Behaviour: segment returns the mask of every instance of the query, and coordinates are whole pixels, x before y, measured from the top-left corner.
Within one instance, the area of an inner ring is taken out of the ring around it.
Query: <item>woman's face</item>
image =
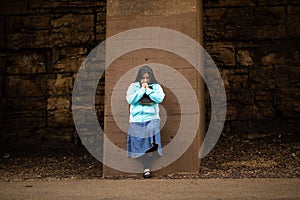
[[[141,83],[143,84],[144,83],[148,83],[150,79],[150,77],[148,73],[144,73],[143,77],[142,75]]]

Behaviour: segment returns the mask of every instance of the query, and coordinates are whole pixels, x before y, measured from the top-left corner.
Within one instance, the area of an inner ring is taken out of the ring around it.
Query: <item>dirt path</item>
[[[102,164],[91,156],[84,148],[79,148],[67,150],[47,151],[8,151],[0,153],[0,200],[54,200],[58,199],[63,200],[124,199],[152,199],[166,200],[171,199],[251,199],[300,199],[300,141],[284,139],[284,137],[276,137],[265,140],[246,140],[241,138],[223,137],[209,155],[201,160],[200,173],[192,176],[182,176],[175,174],[171,175],[157,176],[145,181],[142,176],[134,178],[124,177],[113,177],[109,179],[102,178]]]
[[[75,200],[82,199],[86,200],[103,199],[137,199],[141,200],[146,199],[158,199],[162,200],[169,199],[240,199],[300,199],[300,179],[296,178],[292,179],[161,179],[139,180],[134,179],[130,180],[108,180],[104,179],[76,180],[65,179],[61,180],[37,180],[9,182],[0,182],[0,200],[9,200],[16,199],[21,200],[25,199],[38,200],[51,200],[56,199],[65,200],[70,199]]]

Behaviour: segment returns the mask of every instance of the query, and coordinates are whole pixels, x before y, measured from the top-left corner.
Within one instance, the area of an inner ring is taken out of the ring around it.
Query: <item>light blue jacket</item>
[[[148,88],[146,89],[141,87],[139,82],[135,82],[129,85],[127,92],[126,97],[127,102],[130,104],[130,115],[129,122],[144,122],[149,121],[155,119],[160,119],[159,114],[159,108],[158,104],[162,102],[165,96],[165,95],[162,88],[159,84],[149,84],[154,88],[152,89]],[[145,93],[149,96],[154,103],[151,105],[140,105],[139,101]]]

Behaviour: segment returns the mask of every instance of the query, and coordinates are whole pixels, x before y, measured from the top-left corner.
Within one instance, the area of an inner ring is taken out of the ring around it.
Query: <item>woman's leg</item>
[[[143,164],[144,170],[144,177],[146,178],[150,178],[151,176],[151,171],[150,173],[151,167],[151,166],[153,162],[154,161],[160,157],[158,153],[157,152],[156,150],[155,152],[147,153],[146,153],[137,159]]]

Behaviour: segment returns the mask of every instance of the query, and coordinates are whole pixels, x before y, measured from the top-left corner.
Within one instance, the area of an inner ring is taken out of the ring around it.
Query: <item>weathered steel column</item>
[[[203,83],[201,77],[194,67],[183,58],[173,53],[156,49],[140,49],[121,56],[108,67],[105,73],[105,113],[104,130],[107,138],[104,142],[104,161],[108,159],[114,159],[108,146],[108,140],[122,149],[126,150],[126,124],[128,124],[129,107],[126,101],[124,88],[127,88],[129,83],[134,81],[136,74],[136,70],[128,75],[125,74],[138,66],[149,63],[158,63],[171,68],[182,74],[192,87],[198,99],[200,114],[199,127],[196,136],[187,151],[178,159],[171,164],[153,173],[156,174],[173,174],[178,173],[195,174],[199,172],[200,159],[198,155],[205,127],[205,120]],[[187,35],[202,44],[202,0],[153,0],[149,1],[135,0],[107,0],[107,38],[127,30],[144,27],[160,27],[175,30]],[[180,116],[187,113],[181,113],[180,107],[180,103],[171,89],[163,85],[166,95],[164,102],[162,104],[162,116],[163,127],[161,131],[162,141],[163,147],[169,144],[173,140],[177,133],[180,122]],[[125,175],[130,174],[116,170],[104,164],[104,176]],[[155,74],[160,74],[159,65],[155,70]],[[190,97],[182,97],[187,103]],[[112,99],[116,97],[120,98],[113,103]],[[126,75],[127,79],[121,79]],[[118,117],[119,123],[115,122]],[[163,151],[163,156],[171,156],[164,154]],[[123,90],[119,89],[123,86]]]

